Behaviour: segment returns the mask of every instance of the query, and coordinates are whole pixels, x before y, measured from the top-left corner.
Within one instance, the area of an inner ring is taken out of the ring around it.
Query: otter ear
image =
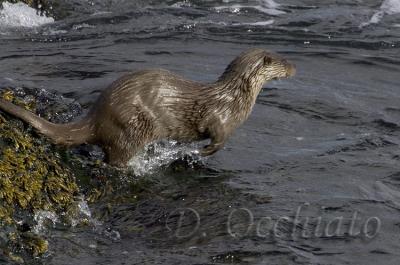
[[[264,56],[264,65],[268,65],[271,64],[272,60],[272,58],[268,56]]]

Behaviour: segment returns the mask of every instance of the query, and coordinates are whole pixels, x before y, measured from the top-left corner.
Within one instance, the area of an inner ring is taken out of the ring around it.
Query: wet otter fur
[[[222,148],[227,139],[238,126],[247,119],[255,103],[256,99],[264,83],[273,79],[289,77],[295,75],[295,66],[276,54],[260,49],[251,49],[241,54],[229,64],[225,71],[215,83],[205,84],[185,79],[166,70],[158,69],[141,71],[128,74],[115,81],[104,91],[87,116],[80,121],[64,124],[57,124],[51,123],[26,110],[14,105],[6,100],[0,99],[0,109],[21,119],[30,124],[41,133],[49,138],[56,144],[71,146],[87,143],[101,146],[106,155],[106,159],[109,164],[120,167],[126,166],[129,160],[148,143],[162,139],[170,139],[187,142],[211,138],[211,142],[201,150],[201,155],[208,156]]]

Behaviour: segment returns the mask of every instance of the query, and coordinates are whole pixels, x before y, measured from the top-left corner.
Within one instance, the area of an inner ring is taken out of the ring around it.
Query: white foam
[[[271,19],[271,20],[255,22],[251,23],[237,23],[231,24],[234,26],[248,25],[253,26],[265,26],[272,25],[275,21]]]
[[[78,208],[80,213],[84,216],[88,218],[91,218],[92,216],[91,212],[86,200],[85,200],[83,196],[79,199],[81,199],[78,204]]]
[[[260,5],[254,6],[236,5],[233,5],[229,6],[225,6],[215,7],[214,9],[218,11],[225,10],[229,10],[233,13],[238,13],[243,9],[248,8],[255,9],[261,12],[271,15],[275,16],[283,14],[285,14],[285,12],[277,9],[273,9],[264,7]]]
[[[229,10],[233,13],[238,13],[243,9],[248,8],[255,9],[266,14],[274,16],[285,14],[286,12],[283,11],[278,9],[281,5],[277,3],[272,0],[260,0],[258,5],[251,6],[249,5],[244,5],[236,4],[228,6],[222,6],[213,8],[218,11],[223,10]]]
[[[89,207],[87,203],[87,202],[83,196],[81,196],[79,202],[77,202],[77,207],[79,211],[77,213],[78,215],[70,219],[71,225],[73,227],[77,226],[79,224],[84,220],[88,220],[89,222],[95,226],[99,223],[96,219],[92,218],[92,215]]]
[[[0,26],[5,27],[21,27],[28,28],[37,27],[46,24],[55,22],[52,17],[40,16],[36,10],[23,3],[16,3],[14,4],[6,2],[2,2],[2,8],[0,11]]]
[[[180,1],[182,2],[178,2],[171,5],[173,7],[178,8],[187,7],[191,7],[192,5],[190,2],[186,1]]]
[[[43,211],[37,211],[34,216],[34,220],[36,221],[36,224],[33,229],[34,233],[39,235],[44,234],[48,231],[47,230],[46,222],[50,221],[54,227],[58,221],[58,217],[56,213],[50,211],[46,211],[42,210]]]
[[[382,4],[380,8],[381,10],[390,15],[400,13],[400,0],[385,0]]]
[[[74,24],[72,28],[74,29],[72,30],[79,30],[87,28],[95,28],[95,26],[85,23],[81,23],[83,24]]]

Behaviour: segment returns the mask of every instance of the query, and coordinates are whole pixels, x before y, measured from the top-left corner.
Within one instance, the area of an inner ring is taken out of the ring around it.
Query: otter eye
[[[264,58],[264,65],[268,65],[271,64],[272,60],[270,57],[266,56]]]

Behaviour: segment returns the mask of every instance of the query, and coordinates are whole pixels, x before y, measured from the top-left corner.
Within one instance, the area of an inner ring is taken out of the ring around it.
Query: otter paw
[[[213,154],[219,150],[219,148],[215,146],[211,145],[208,145],[206,146],[202,149],[200,153],[202,157],[203,156],[209,156]]]

